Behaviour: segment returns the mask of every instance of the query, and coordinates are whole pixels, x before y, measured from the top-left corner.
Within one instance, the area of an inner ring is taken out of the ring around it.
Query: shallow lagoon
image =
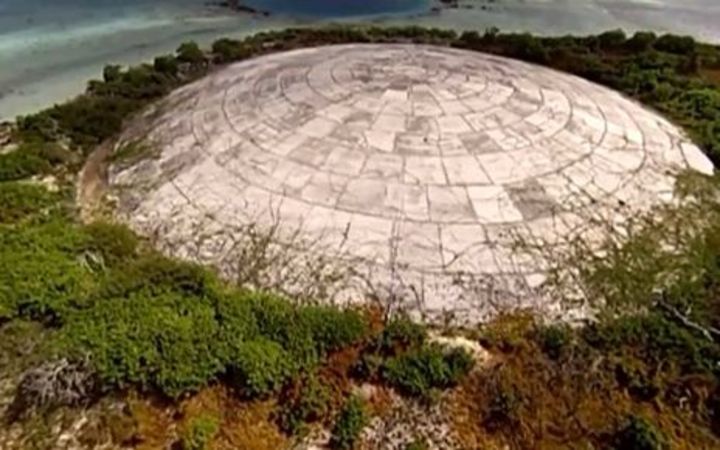
[[[247,0],[258,9],[271,9],[276,13],[266,18],[208,6],[204,0],[13,0],[0,0],[0,120],[33,111],[81,92],[87,79],[97,75],[106,63],[135,63],[164,52],[171,52],[181,41],[192,39],[207,44],[219,36],[233,35],[240,36],[264,29],[332,21],[356,21],[423,25],[459,29],[484,29],[493,26],[506,30],[524,30],[540,34],[592,33],[619,27],[629,30],[650,29],[694,35],[705,40],[720,41],[720,3],[716,0],[494,0],[461,0],[461,6],[474,5],[474,9],[447,9],[439,13],[429,12],[433,0]]]

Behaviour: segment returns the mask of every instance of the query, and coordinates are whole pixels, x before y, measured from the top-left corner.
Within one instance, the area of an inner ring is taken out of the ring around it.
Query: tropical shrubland
[[[370,413],[380,408],[355,395],[353,385],[366,382],[394,390],[422,404],[435,404],[446,394],[455,433],[467,448],[711,449],[720,447],[720,302],[720,207],[717,180],[695,176],[683,178],[677,188],[682,200],[638,219],[621,239],[610,239],[599,252],[576,242],[559,260],[552,281],[562,287],[568,267],[596,317],[573,327],[519,312],[463,332],[475,336],[493,356],[477,371],[468,353],[433,344],[426,327],[402,317],[384,318],[373,310],[296,303],[275,293],[243,289],[222,280],[208,268],[168,258],[123,226],[108,222],[82,223],[78,220],[72,182],[80,166],[97,145],[116,135],[127,119],[178,86],[203,76],[214,67],[271,52],[316,45],[353,42],[409,42],[450,46],[504,55],[554,67],[612,87],[660,111],[684,127],[715,162],[720,161],[720,49],[684,37],[640,32],[628,37],[619,30],[589,37],[540,38],[525,34],[456,32],[417,28],[343,27],[264,32],[241,40],[220,39],[207,52],[188,41],[174,53],[136,67],[106,66],[101,79],[90,82],[85,95],[18,120],[14,127],[15,150],[0,154],[0,378],[17,381],[7,423],[21,421],[34,448],[53,448],[37,436],[51,432],[42,420],[57,410],[98,405],[114,397],[128,398],[128,412],[110,411],[84,439],[98,443],[104,439],[152,448],[165,447],[167,436],[183,448],[278,448],[289,435],[303,435],[314,422],[330,429],[335,448],[352,448]],[[143,148],[129,148],[113,157],[118,163],[144,155]],[[424,448],[420,439],[410,448]]]

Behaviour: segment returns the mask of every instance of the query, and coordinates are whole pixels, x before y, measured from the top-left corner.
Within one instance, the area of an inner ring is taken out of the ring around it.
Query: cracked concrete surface
[[[578,78],[525,63],[478,53],[430,46],[358,44],[296,50],[234,64],[171,94],[128,128],[120,143],[144,138],[159,149],[157,157],[111,171],[110,183],[120,192],[120,213],[136,230],[153,236],[173,254],[216,264],[227,272],[233,264],[227,248],[244,226],[278,226],[273,240],[297,251],[318,252],[352,268],[354,274],[369,282],[344,288],[335,299],[361,299],[368,285],[385,286],[386,294],[417,314],[434,319],[449,314],[466,321],[478,321],[502,307],[533,306],[544,302],[534,289],[542,280],[545,262],[516,250],[516,239],[552,244],[576,235],[592,235],[590,223],[623,221],[635,213],[672,197],[675,172],[688,168],[712,173],[713,166],[676,126],[620,94]],[[314,244],[303,249],[303,240]]]

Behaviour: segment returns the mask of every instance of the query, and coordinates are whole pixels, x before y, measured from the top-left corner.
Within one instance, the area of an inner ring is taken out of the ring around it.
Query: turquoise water
[[[720,42],[720,0],[460,0],[462,5],[475,5],[475,9],[448,9],[436,14],[429,11],[437,0],[246,0],[251,5],[275,13],[268,18],[238,13],[207,5],[208,0],[0,0],[0,120],[12,118],[63,100],[82,91],[87,80],[98,75],[104,65],[109,63],[132,64],[175,49],[180,42],[192,39],[206,44],[221,36],[241,36],[261,30],[285,27],[289,25],[320,23],[335,21],[371,22],[387,24],[415,24],[445,28],[482,30],[494,26],[510,31],[528,31],[541,34],[594,33],[613,28],[623,28],[629,30],[648,29],[694,35],[705,40]]]

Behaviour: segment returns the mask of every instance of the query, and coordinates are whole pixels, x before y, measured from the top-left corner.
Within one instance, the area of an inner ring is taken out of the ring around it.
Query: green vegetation
[[[427,444],[424,440],[421,439],[417,439],[412,442],[406,446],[405,446],[404,450],[428,450],[429,448]]]
[[[31,373],[23,385],[17,405],[39,406],[45,372],[99,383],[102,393],[136,390],[176,404],[213,385],[228,389],[237,400],[261,402],[270,397],[282,400],[274,419],[286,433],[303,433],[306,423],[334,421],[332,443],[335,448],[352,449],[368,416],[364,403],[350,394],[350,376],[391,386],[403,394],[429,400],[437,390],[458,386],[453,405],[459,435],[468,448],[614,448],[618,449],[717,448],[720,444],[720,233],[719,180],[697,177],[682,179],[678,187],[686,202],[655,211],[653,217],[639,217],[628,240],[607,242],[601,256],[578,243],[560,264],[575,269],[588,300],[598,313],[597,321],[574,328],[544,324],[531,315],[502,316],[480,330],[481,339],[498,362],[471,373],[473,362],[467,353],[428,343],[427,329],[401,316],[377,327],[368,311],[298,304],[270,293],[241,290],[219,279],[210,269],[164,257],[123,226],[107,223],[81,224],[76,221],[69,189],[71,177],[94,146],[114,136],[130,116],[177,87],[203,75],[213,66],[276,51],[321,44],[355,42],[412,42],[445,45],[515,57],[561,69],[609,86],[656,108],[686,128],[717,164],[720,160],[720,50],[685,37],[613,31],[590,37],[537,38],[532,35],[443,31],[418,28],[332,27],[261,33],[241,40],[220,39],[206,54],[195,43],[184,43],[176,52],[135,68],[105,67],[102,80],[90,81],[85,95],[17,121],[17,148],[0,156],[0,376],[8,379]],[[181,448],[203,449],[222,432],[221,420],[200,414],[181,430]],[[50,387],[66,389],[59,395],[49,395],[56,407],[67,403],[89,388],[60,380]],[[132,143],[114,153],[114,162],[129,163],[152,150]],[[29,179],[55,174],[58,185],[56,191]],[[424,448],[420,440],[407,448]]]
[[[332,430],[332,435],[330,443],[331,448],[338,450],[352,450],[368,420],[367,414],[365,410],[365,406],[360,398],[352,395],[348,400],[340,412],[338,417]]]
[[[624,449],[647,450],[661,450],[667,448],[664,438],[651,424],[640,418],[633,416],[628,421],[628,423],[619,430],[614,437],[613,448],[619,450]]]
[[[306,424],[319,421],[325,418],[329,414],[331,407],[332,393],[329,387],[323,383],[319,377],[315,374],[310,374],[304,377],[297,387],[297,396],[293,397],[289,395],[282,397],[281,411],[278,419],[281,429],[293,435],[301,434]]]
[[[457,349],[448,350],[438,345],[429,345],[417,349],[405,354],[389,359],[382,368],[382,377],[392,386],[409,395],[425,398],[429,398],[432,389],[445,389],[455,386],[472,368],[474,361],[465,351]]]
[[[25,179],[34,176],[48,175],[52,173],[54,167],[72,164],[73,160],[72,154],[65,150],[60,145],[53,143],[48,143],[36,142],[34,143],[24,143],[16,149],[6,154],[0,154],[0,182]]]
[[[26,141],[54,142],[61,138],[69,140],[71,148],[81,155],[88,152],[95,145],[118,132],[124,120],[151,102],[160,98],[174,88],[204,75],[213,65],[239,61],[273,52],[320,45],[365,42],[369,43],[406,42],[450,46],[517,58],[567,71],[618,90],[662,112],[686,128],[716,163],[720,162],[720,74],[720,51],[718,47],[698,43],[689,37],[639,32],[629,38],[620,30],[587,37],[537,37],[527,34],[504,34],[493,28],[482,34],[472,31],[458,35],[453,31],[415,27],[381,27],[330,26],[322,28],[301,28],[259,33],[241,40],[219,39],[206,54],[193,42],[182,43],[175,55],[158,56],[153,63],[125,69],[115,66],[105,67],[102,80],[90,81],[86,94],[68,102],[18,120],[19,133]]]
[[[61,194],[50,192],[45,188],[41,186],[21,181],[8,182],[0,183],[0,223],[15,223],[40,217],[44,217],[55,213],[62,208],[62,202],[63,198]]]
[[[578,242],[558,266],[575,268],[581,276],[578,280],[599,314],[598,320],[576,328],[559,325],[546,325],[531,316],[502,317],[485,327],[482,340],[503,362],[469,377],[459,395],[457,415],[467,417],[470,425],[462,430],[469,442],[505,442],[513,448],[716,448],[720,439],[716,426],[720,377],[720,334],[717,327],[720,316],[717,287],[720,247],[720,203],[717,196],[719,180],[695,175],[680,179],[679,192],[688,195],[681,204],[656,209],[652,216],[640,217],[632,228],[630,240],[608,241],[599,253]]]
[[[216,419],[210,416],[203,416],[195,418],[184,432],[182,437],[180,446],[182,450],[206,450],[208,447],[208,443],[219,430],[219,425]]]

